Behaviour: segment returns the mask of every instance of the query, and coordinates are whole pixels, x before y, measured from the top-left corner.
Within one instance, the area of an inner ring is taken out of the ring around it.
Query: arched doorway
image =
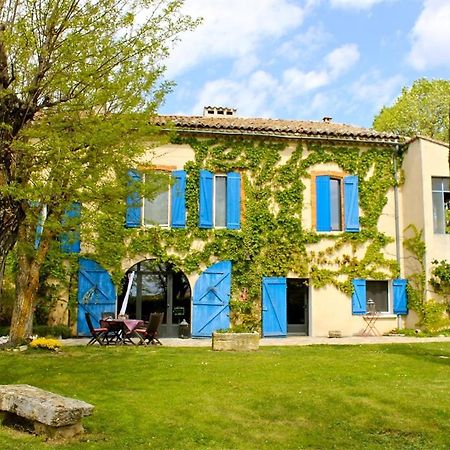
[[[191,289],[187,278],[182,271],[174,269],[173,265],[160,263],[155,260],[145,260],[136,264],[128,270],[122,282],[122,288],[118,300],[118,310],[120,310],[126,292],[129,274],[135,271],[126,312],[130,318],[148,320],[151,312],[165,312],[164,319],[158,334],[163,337],[176,337],[178,333],[178,324],[184,319],[191,324]]]

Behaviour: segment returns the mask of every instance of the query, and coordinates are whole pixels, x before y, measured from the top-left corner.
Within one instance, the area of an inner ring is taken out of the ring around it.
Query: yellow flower
[[[48,338],[36,338],[31,341],[30,346],[32,348],[39,348],[53,350],[57,350],[61,347],[61,343],[56,339]]]

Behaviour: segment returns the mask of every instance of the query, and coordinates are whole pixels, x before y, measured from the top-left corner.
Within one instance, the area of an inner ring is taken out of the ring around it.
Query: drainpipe
[[[393,156],[394,176],[395,181],[394,190],[394,202],[395,214],[394,212],[395,220],[395,231],[396,253],[396,258],[399,268],[401,277],[402,272],[400,252],[401,251],[400,244],[400,234],[399,211],[399,204],[398,171],[398,165],[397,157],[399,153],[400,149],[398,144],[395,145],[395,151]],[[402,323],[401,316],[397,314],[397,328],[400,329],[402,328]]]

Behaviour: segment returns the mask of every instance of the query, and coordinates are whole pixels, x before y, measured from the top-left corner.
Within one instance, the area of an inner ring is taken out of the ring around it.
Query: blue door
[[[286,336],[287,332],[287,306],[286,297],[287,287],[286,278],[270,277],[264,277],[262,284],[262,322],[263,336]]]
[[[231,261],[222,261],[211,266],[202,273],[196,283],[194,288],[192,318],[192,335],[196,337],[208,337],[212,335],[212,332],[218,329],[226,329],[230,327],[229,310],[229,303],[231,287]]]
[[[116,306],[116,291],[110,275],[106,270],[95,261],[83,258],[80,258],[79,264],[78,283],[78,316],[77,327],[78,335],[90,335],[89,329],[86,322],[85,313],[90,312],[94,327],[98,327],[101,316],[103,312],[115,312]]]

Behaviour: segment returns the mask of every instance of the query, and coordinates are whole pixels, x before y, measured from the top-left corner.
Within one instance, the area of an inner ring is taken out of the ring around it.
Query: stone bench
[[[3,425],[14,427],[37,434],[44,434],[51,438],[69,438],[84,432],[81,422],[82,418],[91,414],[94,407],[86,402],[61,396],[27,384],[18,384],[14,385],[0,385],[0,411],[4,412]]]

